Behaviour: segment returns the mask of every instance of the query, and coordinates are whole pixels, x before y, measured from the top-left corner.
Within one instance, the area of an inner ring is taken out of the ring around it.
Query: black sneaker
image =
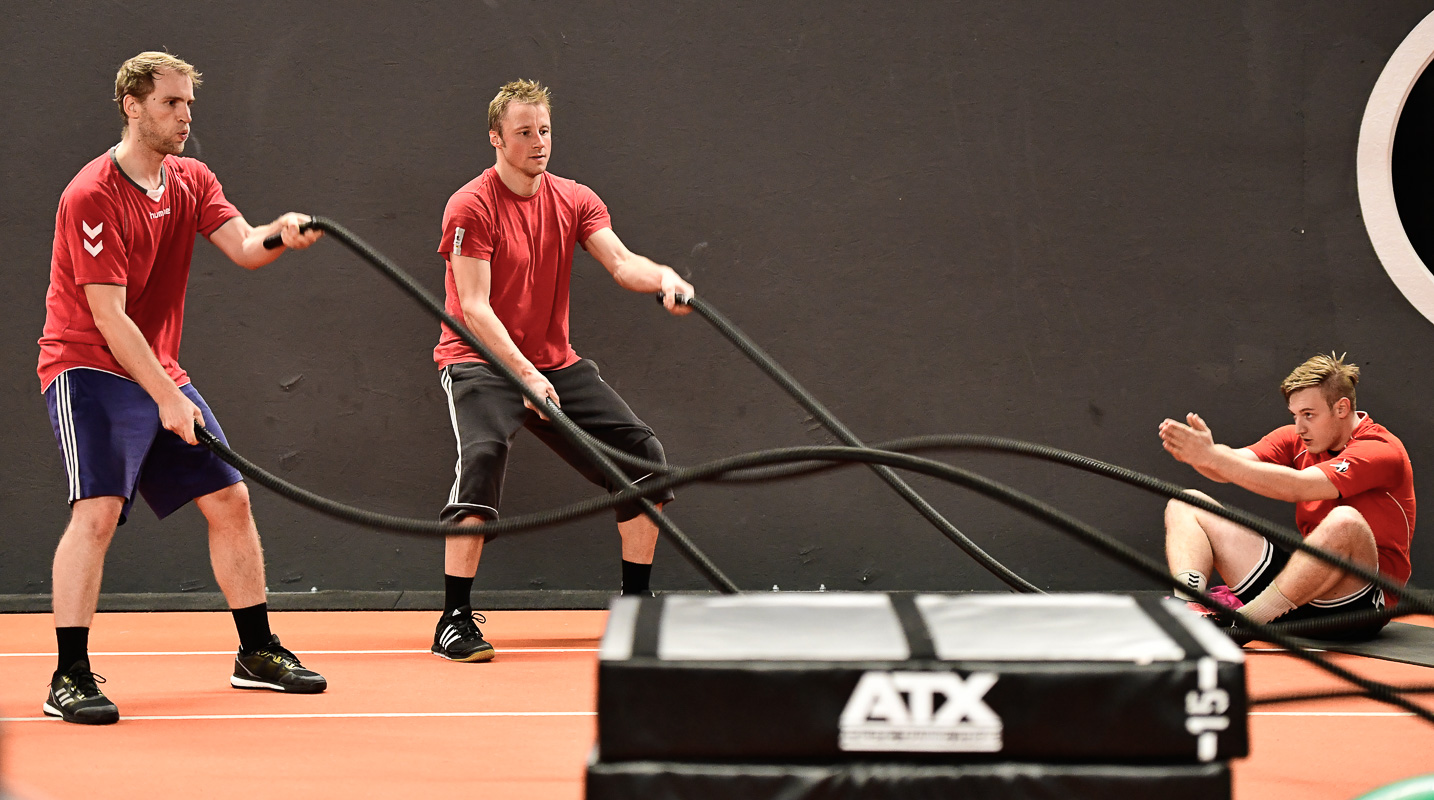
[[[258,649],[247,653],[241,650],[236,657],[234,674],[231,678],[231,687],[248,689],[265,689],[293,693],[321,693],[327,688],[327,682],[323,676],[311,670],[304,668],[294,654],[282,646],[277,635],[271,635],[269,641]]]
[[[105,683],[104,678],[91,672],[89,662],[82,660],[73,665],[64,673],[57,672],[53,675],[47,700],[42,704],[45,715],[61,717],[66,722],[95,725],[112,724],[119,720],[118,708],[98,689],[97,683]]]
[[[467,605],[450,612],[441,618],[437,627],[431,652],[448,660],[464,662],[480,662],[492,660],[497,652],[484,638],[476,623],[486,623],[486,618],[474,612]]]
[[[1258,638],[1250,626],[1250,622],[1239,614],[1235,614],[1233,620],[1228,622],[1220,620],[1212,615],[1211,621],[1237,645],[1241,647]]]

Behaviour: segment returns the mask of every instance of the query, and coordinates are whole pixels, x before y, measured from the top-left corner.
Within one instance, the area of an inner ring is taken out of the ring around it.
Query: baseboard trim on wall
[[[272,611],[442,610],[444,597],[442,591],[404,591],[326,590],[314,592],[270,592],[267,600]],[[476,610],[605,610],[617,593],[604,590],[554,590],[475,590],[471,596]],[[228,609],[223,597],[219,592],[194,592],[190,593],[113,593],[100,595],[98,611],[105,612],[221,611]],[[48,613],[51,609],[50,594],[0,594],[0,613]],[[1116,590],[1115,594],[1162,596],[1168,593],[1163,590]],[[941,594],[964,594],[968,591],[932,591]],[[711,590],[688,591],[682,593],[717,594]]]
[[[268,597],[269,608],[276,611],[385,610],[442,610],[444,595],[439,591],[382,591],[327,590],[314,592],[269,592]],[[472,594],[474,608],[481,610],[584,610],[605,609],[617,593],[603,590],[478,590]],[[222,594],[216,592],[194,593],[113,593],[100,595],[98,610],[102,612],[138,611],[222,611],[228,608]],[[51,611],[51,599],[49,594],[0,594],[0,613],[37,613]]]

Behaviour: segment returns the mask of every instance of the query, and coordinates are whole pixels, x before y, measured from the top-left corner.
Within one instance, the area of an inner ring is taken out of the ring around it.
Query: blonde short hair
[[[489,129],[502,135],[501,125],[510,104],[515,103],[541,105],[551,113],[550,90],[536,81],[520,79],[504,84],[490,103],[488,113]]]
[[[1356,408],[1356,388],[1360,374],[1359,366],[1344,363],[1345,354],[1337,356],[1332,352],[1328,355],[1318,355],[1309,359],[1289,374],[1280,385],[1281,391],[1286,400],[1295,392],[1306,388],[1319,387],[1327,403],[1331,407],[1342,397],[1349,398],[1351,411]]]
[[[154,90],[156,76],[161,72],[172,71],[189,77],[196,89],[202,84],[201,75],[192,65],[167,52],[145,51],[127,60],[120,66],[116,76],[114,99],[127,126],[128,119],[124,109],[125,97],[132,96],[143,102]]]

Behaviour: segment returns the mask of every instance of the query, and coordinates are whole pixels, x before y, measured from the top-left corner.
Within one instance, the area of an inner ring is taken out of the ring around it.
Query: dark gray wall
[[[1208,489],[1158,447],[1160,419],[1199,409],[1223,441],[1242,445],[1288,420],[1275,386],[1290,368],[1316,351],[1345,350],[1366,370],[1360,405],[1403,437],[1419,470],[1419,493],[1433,498],[1434,426],[1425,410],[1434,332],[1386,279],[1358,215],[1353,155],[1364,102],[1387,57],[1425,13],[1428,3],[953,2],[909,4],[366,3],[297,8],[291,3],[133,3],[86,6],[40,2],[8,8],[0,39],[12,76],[0,86],[0,245],[11,295],[0,347],[0,593],[48,592],[50,555],[66,517],[62,471],[34,374],[56,199],[75,171],[115,141],[120,121],[108,100],[117,63],[140,50],[167,47],[204,70],[190,152],[210,163],[251,222],[302,209],[337,218],[441,292],[443,263],[434,253],[445,198],[493,160],[485,138],[487,100],[514,76],[541,78],[555,89],[555,172],[591,184],[610,205],[617,232],[636,250],[674,266],[868,440],[931,432],[985,432],[1044,442]],[[335,242],[248,274],[202,244],[194,262],[182,359],[240,452],[319,493],[381,511],[428,517],[443,503],[452,475],[452,437],[431,357],[437,323]],[[854,470],[797,483],[685,490],[672,515],[744,588],[992,589],[1000,587],[865,472]],[[832,440],[699,319],[671,320],[647,298],[623,292],[584,254],[574,268],[573,341],[659,432],[673,460],[687,464],[755,448]],[[273,589],[438,589],[441,545],[334,522],[255,488]],[[1151,585],[1038,524],[956,489],[915,480],[959,526],[1022,575],[1049,589],[1130,589]],[[615,587],[618,550],[608,517],[491,545],[478,584],[489,589]],[[1160,501],[1122,487],[1021,460],[961,455],[958,460],[1049,500],[1154,556],[1161,551]],[[190,509],[161,524],[143,507],[117,537],[106,574],[106,592],[212,590],[201,517]],[[592,491],[525,433],[511,466],[506,511],[537,510]],[[657,586],[698,588],[702,580],[664,546]],[[1215,494],[1285,522],[1289,509],[1228,489]],[[1416,543],[1415,581],[1434,582],[1434,544]]]

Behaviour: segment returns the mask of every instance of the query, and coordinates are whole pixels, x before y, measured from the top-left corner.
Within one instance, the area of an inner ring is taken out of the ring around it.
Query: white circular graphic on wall
[[[1426,68],[1434,58],[1434,14],[1429,14],[1404,40],[1387,62],[1371,93],[1361,124],[1357,152],[1358,191],[1363,220],[1378,258],[1393,281],[1410,303],[1428,319],[1434,323],[1434,276],[1412,243],[1401,219],[1396,199],[1392,167],[1396,132],[1407,100]]]

